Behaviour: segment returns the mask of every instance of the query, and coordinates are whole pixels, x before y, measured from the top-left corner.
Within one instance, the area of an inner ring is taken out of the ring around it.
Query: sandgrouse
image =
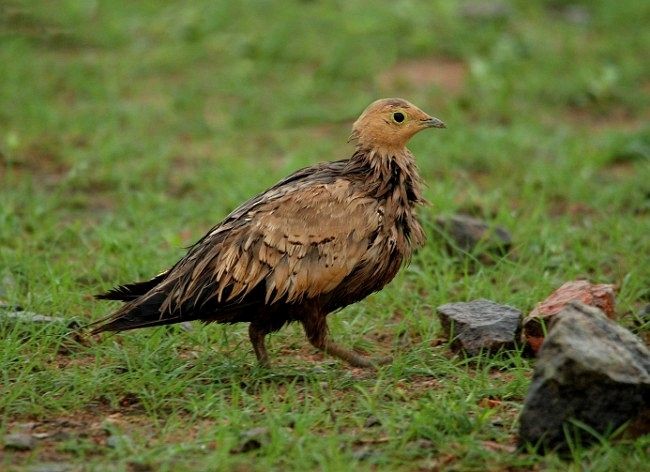
[[[413,212],[422,202],[421,181],[412,153],[405,146],[412,136],[426,128],[444,128],[444,124],[403,99],[389,98],[371,103],[354,124],[350,140],[356,147],[350,159],[314,165],[297,171],[238,207],[190,248],[185,256],[169,269],[150,280],[120,286],[96,297],[126,302],[115,313],[95,323],[94,333],[125,330],[197,320],[221,323],[248,322],[250,339],[259,363],[270,365],[264,337],[294,320],[302,324],[309,342],[317,348],[359,367],[370,367],[390,360],[368,358],[338,345],[329,338],[326,318],[329,313],[356,302],[381,289],[394,278],[400,268],[424,242],[424,233]]]

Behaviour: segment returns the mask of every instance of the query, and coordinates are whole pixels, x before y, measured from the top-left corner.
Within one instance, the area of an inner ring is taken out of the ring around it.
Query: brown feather
[[[416,131],[441,124],[404,100],[388,99],[371,104],[355,123],[351,138],[356,142],[356,151],[350,159],[317,165],[302,169],[240,206],[199,240],[176,265],[153,281],[137,285],[148,290],[129,301],[96,328],[95,332],[121,330],[197,319],[230,323],[242,321],[251,323],[251,338],[260,362],[269,362],[263,345],[264,335],[292,321],[301,321],[311,343],[356,365],[366,365],[369,361],[327,340],[325,317],[328,313],[355,302],[384,287],[424,241],[424,233],[415,216],[414,208],[424,203],[421,193],[421,181],[412,155],[404,145]],[[396,113],[402,114],[403,122],[398,122]]]

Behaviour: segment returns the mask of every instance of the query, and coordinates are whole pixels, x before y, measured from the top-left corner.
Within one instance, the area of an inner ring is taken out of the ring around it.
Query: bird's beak
[[[421,122],[424,128],[446,128],[446,126],[444,122],[434,117],[428,117],[428,118],[421,120]]]

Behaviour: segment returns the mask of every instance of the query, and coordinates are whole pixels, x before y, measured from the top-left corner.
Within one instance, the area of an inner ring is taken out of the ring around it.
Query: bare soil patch
[[[461,61],[448,58],[432,57],[423,59],[404,61],[399,62],[379,76],[379,84],[382,89],[391,89],[405,85],[417,88],[437,87],[447,92],[454,94],[460,93],[464,86],[467,74],[467,66]]]
[[[648,123],[649,116],[639,116],[626,109],[621,107],[615,108],[605,111],[599,111],[588,108],[569,107],[564,115],[564,120],[569,123],[576,126],[586,128],[592,131],[605,131],[609,130],[622,131],[637,131]]]

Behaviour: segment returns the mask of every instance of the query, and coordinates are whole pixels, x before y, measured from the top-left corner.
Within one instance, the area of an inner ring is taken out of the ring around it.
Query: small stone
[[[257,427],[246,431],[241,434],[241,443],[230,451],[233,454],[245,453],[254,450],[261,448],[263,444],[267,443],[270,438],[270,434],[268,428],[264,427]]]
[[[368,447],[366,446],[355,449],[352,453],[352,456],[354,460],[361,461],[366,460],[372,457],[373,455],[373,451]]]
[[[428,439],[424,438],[421,438],[414,440],[407,443],[407,449],[420,450],[430,450],[434,448],[434,442]]]
[[[512,238],[509,232],[502,227],[492,226],[483,220],[465,215],[460,214],[447,217],[440,217],[436,218],[435,222],[439,229],[448,235],[462,251],[473,252],[477,247],[481,247],[484,253],[495,253],[500,255],[504,255],[508,253],[512,246]],[[456,248],[452,245],[447,245],[452,253]]]
[[[467,1],[462,3],[460,11],[463,17],[468,19],[485,21],[486,20],[501,20],[508,19],[512,14],[512,8],[507,3],[499,1],[475,1]]]
[[[129,469],[132,472],[152,472],[156,470],[152,464],[146,462],[132,461],[128,463]]]
[[[22,450],[32,450],[36,445],[36,440],[33,436],[29,434],[19,433],[12,433],[4,436],[3,441],[5,449]]]
[[[537,305],[523,321],[522,332],[522,340],[536,353],[540,348],[544,340],[545,333],[558,313],[560,313],[569,302],[576,300],[591,306],[601,309],[608,317],[613,318],[615,314],[615,299],[614,286],[609,284],[593,284],[585,280],[578,280],[565,283],[542,302]]]
[[[74,470],[73,464],[64,462],[44,462],[31,465],[27,469],[28,472],[68,472]]]
[[[646,304],[640,311],[640,316],[639,316],[643,321],[647,321],[650,320],[650,304]]]
[[[590,23],[592,16],[589,10],[583,6],[577,5],[569,5],[561,12],[561,16],[568,22],[572,24],[581,25],[586,25]]]
[[[0,308],[0,322],[5,321],[15,323],[48,324],[60,324],[70,329],[77,329],[80,325],[76,320],[44,315],[29,311],[23,311],[21,307],[17,306],[3,305]]]
[[[624,328],[606,317],[602,311],[579,302],[571,302],[559,313],[540,350],[533,380],[529,389],[520,418],[520,439],[525,442],[547,446],[565,446],[565,427],[570,435],[581,434],[583,442],[595,441],[594,437],[578,427],[574,427],[571,421],[575,420],[602,434],[616,429],[626,422],[647,415],[650,408],[650,352],[640,339]]]
[[[25,311],[22,307],[5,303],[0,300],[0,329],[8,327],[12,328],[17,327],[23,330],[22,336],[27,338],[32,336],[31,326],[34,325],[45,327],[51,326],[55,329],[63,331],[67,330],[63,341],[58,347],[58,353],[64,355],[73,351],[81,345],[88,346],[88,340],[79,329],[81,325],[78,321],[73,318],[65,318],[45,315],[29,311]]]
[[[191,322],[187,321],[171,325],[167,325],[165,326],[166,330],[169,334],[174,334],[177,330],[181,329],[179,330],[186,332],[191,332],[195,329],[194,328]]]
[[[13,427],[17,430],[19,430],[22,432],[26,432],[31,431],[41,423],[32,421],[30,422],[18,423]]]
[[[180,328],[185,331],[187,332],[191,332],[195,329],[194,328],[191,322],[187,321],[179,324]]]
[[[107,438],[106,442],[106,446],[114,449],[126,447],[132,447],[132,440],[129,436],[125,435],[117,435],[112,435]]]
[[[381,422],[377,417],[373,416],[369,416],[366,420],[364,424],[364,428],[370,428],[374,427],[381,426]]]
[[[484,449],[494,452],[513,454],[516,450],[516,446],[512,444],[505,444],[494,441],[486,440],[480,441],[480,443]]]
[[[4,297],[9,293],[16,289],[17,285],[15,278],[12,273],[5,269],[0,275],[0,297]],[[4,304],[4,301],[0,300],[0,306]]]
[[[462,349],[471,355],[478,355],[483,349],[492,352],[502,348],[514,348],[519,329],[519,324],[522,313],[516,308],[505,305],[501,305],[489,300],[481,299],[470,302],[450,303],[436,308],[447,337],[452,340],[452,348]]]

